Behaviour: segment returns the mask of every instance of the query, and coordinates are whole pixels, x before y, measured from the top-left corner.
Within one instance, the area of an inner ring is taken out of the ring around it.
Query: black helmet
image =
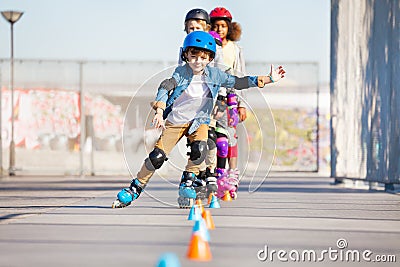
[[[187,13],[185,19],[185,23],[187,20],[194,19],[198,19],[206,21],[207,24],[210,24],[210,19],[209,15],[206,11],[202,9],[196,8],[191,10]]]

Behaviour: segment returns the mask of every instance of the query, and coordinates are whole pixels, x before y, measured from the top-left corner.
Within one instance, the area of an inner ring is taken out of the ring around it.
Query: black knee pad
[[[190,144],[191,150],[189,155],[192,162],[197,165],[203,162],[205,159],[207,152],[207,142],[205,141],[195,141]]]
[[[153,171],[160,168],[167,159],[165,152],[161,149],[157,148],[154,148],[152,152],[150,153],[148,158],[146,158],[145,163],[147,169],[151,171]]]
[[[216,148],[216,143],[217,135],[214,129],[212,128],[210,128],[208,132],[208,137],[207,141],[208,149],[211,150],[215,148]]]

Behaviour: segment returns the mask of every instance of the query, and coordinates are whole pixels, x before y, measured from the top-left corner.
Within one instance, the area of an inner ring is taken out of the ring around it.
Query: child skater
[[[185,17],[184,27],[184,31],[188,34],[194,31],[202,31],[209,32],[211,27],[210,17],[207,11],[199,8],[189,10]],[[216,54],[214,59],[211,63],[211,66],[220,65],[218,64],[223,64],[222,57],[222,48],[217,46]],[[181,47],[178,62],[179,65],[185,62],[182,56],[182,49]],[[214,32],[209,34],[211,34],[215,37],[216,33]]]
[[[237,92],[232,88],[224,88],[218,97],[216,113],[217,121],[217,126],[216,130],[217,136],[218,158],[217,163],[218,189],[217,196],[222,197],[227,189],[230,193],[232,198],[236,200],[239,181],[239,171],[237,167],[238,148],[237,141],[237,133],[236,128],[238,123],[246,120],[246,106],[244,102],[245,98],[244,91]],[[225,7],[216,7],[210,13],[211,29],[219,34],[222,41],[223,65],[222,69],[227,72],[239,76],[243,76],[245,72],[245,64],[242,49],[236,42],[241,38],[241,26],[236,22],[232,22],[232,15]],[[229,169],[226,169],[226,161],[228,160]]]
[[[209,133],[207,144],[208,151],[205,159],[205,163],[200,167],[200,173],[195,182],[196,188],[197,198],[203,199],[207,198],[210,193],[215,194],[217,191],[217,180],[215,172],[217,157],[215,125],[215,120],[212,119],[210,124]],[[210,31],[211,26],[209,14],[206,10],[198,8],[189,10],[185,17],[184,30],[188,34],[194,31],[202,31],[209,32],[214,38],[217,44],[215,56],[214,60],[209,63],[209,66],[223,66],[223,60],[221,43],[222,41],[218,34],[214,31]],[[181,46],[178,64],[184,63],[183,49]]]
[[[284,77],[285,71],[281,66],[274,70],[272,64],[269,76],[247,76],[240,78],[226,73],[217,68],[208,66],[215,56],[216,48],[215,40],[210,34],[200,31],[194,31],[186,36],[183,46],[183,53],[186,64],[177,67],[171,77],[160,84],[155,101],[151,103],[155,113],[152,123],[157,128],[163,128],[162,133],[153,150],[149,153],[137,175],[132,181],[128,188],[124,188],[117,194],[117,198],[112,205],[113,208],[121,208],[129,205],[138,198],[156,170],[160,168],[173,148],[184,135],[190,139],[190,153],[187,165],[180,181],[178,203],[180,208],[188,208],[192,206],[196,196],[194,180],[199,173],[199,167],[204,160],[207,151],[208,126],[214,102],[221,86],[229,88],[234,87],[239,90],[257,86],[261,88],[266,84],[278,81]]]

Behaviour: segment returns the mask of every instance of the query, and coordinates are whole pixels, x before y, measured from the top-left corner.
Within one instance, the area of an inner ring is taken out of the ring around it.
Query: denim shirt
[[[154,103],[165,103],[165,108],[163,116],[165,119],[171,111],[174,101],[181,95],[184,90],[186,90],[193,78],[193,72],[187,63],[177,67],[174,72],[168,86],[163,82],[158,89],[157,95]],[[210,90],[213,101],[217,98],[220,87],[233,88],[239,90],[257,86],[257,76],[246,76],[241,78],[228,74],[217,68],[208,66],[204,70],[205,81]],[[213,106],[213,102],[211,105],[205,105],[193,121],[189,129],[188,133],[191,134],[196,131],[201,124],[209,124]]]

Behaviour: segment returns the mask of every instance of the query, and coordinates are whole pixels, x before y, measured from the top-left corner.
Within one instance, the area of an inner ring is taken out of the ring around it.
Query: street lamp
[[[11,49],[10,72],[10,78],[11,100],[11,133],[10,152],[9,176],[14,176],[15,174],[15,153],[14,130],[14,76],[14,67],[13,34],[13,25],[20,19],[23,14],[23,12],[15,11],[2,11],[1,13],[4,18],[11,24]]]

